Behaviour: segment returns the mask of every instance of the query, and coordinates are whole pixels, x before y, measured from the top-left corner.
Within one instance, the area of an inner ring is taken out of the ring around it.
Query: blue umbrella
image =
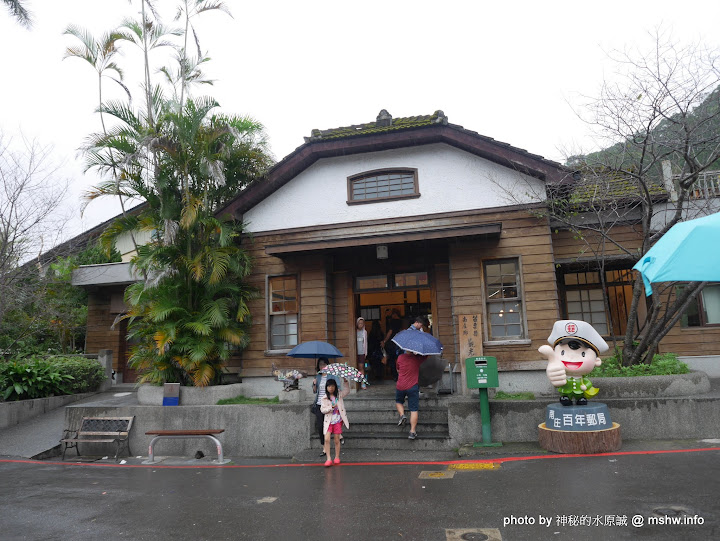
[[[401,349],[424,356],[431,355],[441,355],[443,350],[442,345],[439,340],[430,334],[413,329],[407,329],[396,334],[392,340]]]
[[[343,357],[343,355],[334,345],[321,341],[309,341],[296,346],[286,355],[296,358],[317,358],[321,357],[332,358]]]
[[[720,250],[717,246],[720,235],[720,213],[678,223],[667,231],[633,268],[641,273],[648,296],[652,294],[651,283],[679,281],[720,281]]]

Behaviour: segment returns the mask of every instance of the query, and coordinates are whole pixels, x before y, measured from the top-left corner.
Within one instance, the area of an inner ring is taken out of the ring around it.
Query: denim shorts
[[[413,412],[417,412],[419,408],[419,384],[417,384],[412,387],[406,390],[396,390],[396,398],[395,396],[396,403],[403,404],[406,396],[408,400],[408,407],[409,411]]]

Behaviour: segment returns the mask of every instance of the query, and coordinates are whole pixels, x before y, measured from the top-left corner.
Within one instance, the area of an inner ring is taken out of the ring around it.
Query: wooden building
[[[354,327],[357,316],[386,332],[390,313],[395,309],[406,324],[419,315],[427,319],[431,332],[443,342],[445,359],[462,366],[461,360],[474,354],[495,356],[502,371],[536,370],[546,368],[536,348],[545,343],[555,320],[566,317],[586,319],[607,336],[614,321],[621,321],[630,299],[632,258],[611,253],[607,289],[612,298],[611,314],[596,300],[602,293],[591,258],[573,235],[540,217],[547,188],[574,182],[572,172],[561,165],[448,122],[441,110],[431,115],[394,119],[383,109],[374,122],[328,130],[313,130],[305,143],[273,167],[265,178],[246,189],[222,211],[245,221],[250,234],[243,240],[255,263],[249,282],[263,294],[250,305],[253,321],[250,345],[228,368],[246,377],[269,376],[272,364],[314,370],[313,361],[290,359],[285,354],[296,344],[312,340],[330,341],[350,359],[355,359]],[[109,327],[121,307],[117,300],[123,285],[132,280],[128,272],[103,284],[91,277],[77,282],[92,288],[87,351],[112,348],[122,372],[126,351],[122,329]],[[682,328],[668,339],[685,354],[718,355],[720,347],[682,345]],[[616,230],[630,241],[637,233],[630,223]],[[717,343],[720,327],[705,334]]]

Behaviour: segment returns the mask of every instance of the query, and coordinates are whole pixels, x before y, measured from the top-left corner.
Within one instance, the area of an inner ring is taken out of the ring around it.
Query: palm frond
[[[203,321],[193,320],[195,321],[190,321],[183,324],[183,327],[193,332],[194,334],[202,336],[211,336],[212,329],[210,325]]]

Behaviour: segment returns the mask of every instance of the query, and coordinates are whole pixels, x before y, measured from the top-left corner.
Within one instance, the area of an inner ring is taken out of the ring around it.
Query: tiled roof
[[[593,172],[585,175],[571,186],[569,197],[569,202],[574,205],[582,205],[589,202],[628,200],[629,201],[640,197],[639,188],[633,179],[618,172]],[[649,182],[647,187],[651,197],[661,197],[667,195],[667,191],[661,183],[655,183]]]
[[[263,179],[255,181],[224,207],[219,213],[241,214],[254,206],[309,167],[319,159],[388,150],[428,144],[444,143],[519,172],[530,175],[552,184],[564,184],[572,182],[572,170],[558,163],[521,149],[448,122],[447,116],[439,110],[430,115],[394,118],[383,109],[374,122],[324,130],[313,129],[310,137],[305,137],[305,142],[271,168]]]
[[[379,114],[375,122],[323,130],[313,129],[310,137],[305,137],[305,142],[308,143],[323,140],[346,138],[364,135],[382,133],[416,128],[427,127],[440,124],[447,125],[449,121],[443,112],[439,110],[430,115],[426,115],[407,117],[393,118],[386,110],[382,110]]]

